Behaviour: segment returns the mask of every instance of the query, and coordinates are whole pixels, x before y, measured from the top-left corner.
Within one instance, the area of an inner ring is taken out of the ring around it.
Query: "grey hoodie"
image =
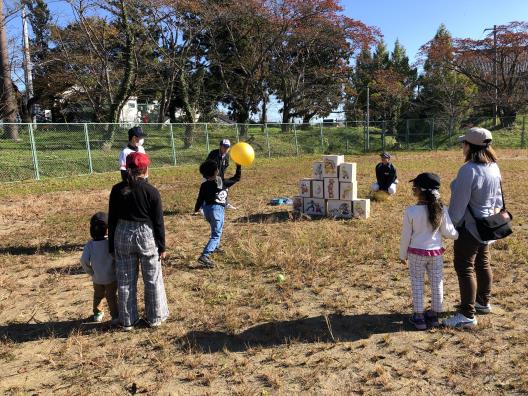
[[[99,241],[93,240],[88,241],[84,248],[80,261],[83,268],[92,278],[94,284],[106,285],[116,281],[115,268],[114,261],[109,252],[108,239],[100,240]]]

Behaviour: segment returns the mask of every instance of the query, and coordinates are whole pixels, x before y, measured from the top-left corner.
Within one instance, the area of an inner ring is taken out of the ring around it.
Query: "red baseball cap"
[[[138,152],[133,152],[126,157],[126,168],[129,169],[142,169],[147,168],[150,164],[150,160],[147,154]]]

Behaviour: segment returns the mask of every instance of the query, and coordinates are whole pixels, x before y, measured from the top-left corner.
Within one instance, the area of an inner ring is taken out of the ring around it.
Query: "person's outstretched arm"
[[[224,180],[224,187],[228,188],[232,186],[236,183],[240,181],[241,177],[241,165],[238,165],[237,163],[236,171],[234,176],[228,179]]]

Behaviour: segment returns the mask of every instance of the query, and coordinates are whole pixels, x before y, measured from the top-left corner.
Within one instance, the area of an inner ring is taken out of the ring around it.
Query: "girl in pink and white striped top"
[[[431,326],[438,326],[438,314],[442,312],[443,294],[443,254],[445,249],[441,238],[458,239],[458,233],[451,221],[446,208],[442,204],[439,191],[440,185],[440,177],[433,173],[422,173],[413,179],[413,193],[417,200],[417,204],[407,208],[404,215],[402,232],[400,244],[400,258],[402,263],[408,264],[411,281],[413,304],[413,315],[410,320],[418,330],[426,330],[428,321]],[[429,278],[432,296],[431,301],[431,310],[424,313],[424,276],[426,272]]]

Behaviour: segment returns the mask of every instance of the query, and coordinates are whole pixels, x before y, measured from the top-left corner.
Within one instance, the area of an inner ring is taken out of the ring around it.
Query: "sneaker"
[[[425,314],[425,319],[429,326],[432,327],[439,327],[440,325],[439,319],[437,314],[433,314],[431,311],[427,311]]]
[[[159,319],[153,322],[146,321],[149,327],[152,328],[156,328],[161,326],[162,324],[166,319],[163,320]]]
[[[120,325],[120,321],[118,317],[116,318],[112,318],[111,320],[111,324],[112,326],[116,326]]]
[[[93,320],[95,322],[99,322],[99,323],[103,321],[104,315],[104,313],[103,312],[99,312],[95,314],[94,313]]]
[[[225,253],[225,250],[219,247],[220,248],[214,249],[216,250],[212,253],[216,254],[225,255],[226,251]]]
[[[426,330],[427,328],[427,326],[425,320],[423,316],[421,317],[414,313],[410,319],[409,318],[410,323],[412,323],[417,330]]]
[[[477,313],[484,314],[488,314],[492,312],[491,304],[489,303],[485,305],[480,304],[477,302],[475,302],[475,309]]]
[[[475,318],[471,319],[467,317],[460,313],[456,313],[456,314],[447,319],[445,319],[442,323],[443,325],[447,327],[458,328],[472,328],[476,327],[477,323],[477,319]]]
[[[214,262],[210,257],[203,255],[201,255],[198,259],[198,263],[202,264],[204,267],[209,268],[213,268],[215,267],[215,263]]]
[[[128,326],[121,326],[122,330],[126,332],[128,332],[134,330],[134,326],[132,325]]]

